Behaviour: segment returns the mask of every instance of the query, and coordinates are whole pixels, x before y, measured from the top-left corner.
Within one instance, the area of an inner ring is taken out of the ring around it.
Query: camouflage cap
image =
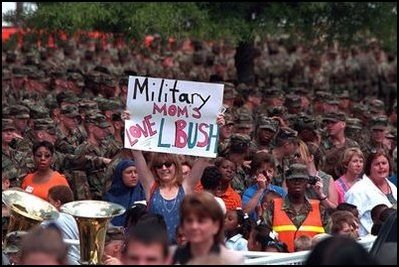
[[[106,118],[103,114],[98,113],[96,114],[91,114],[85,117],[85,121],[86,123],[90,123],[101,128],[108,128],[110,125]]]
[[[14,123],[12,119],[7,119],[3,118],[2,121],[2,131],[9,130],[16,130]]]
[[[28,233],[29,232],[23,231],[15,231],[11,232],[6,235],[4,243],[5,243],[5,247],[3,248],[3,252],[6,254],[12,253],[16,253],[20,251],[21,247],[21,245],[22,237]]]
[[[123,86],[128,86],[128,77],[122,77],[119,79],[119,83],[118,83],[120,87]]]
[[[29,119],[30,117],[30,112],[29,108],[23,105],[14,105],[10,107],[10,115],[16,117],[14,118],[23,119]]]
[[[314,95],[314,101],[324,101],[329,98],[331,97],[331,93],[328,93],[330,92],[319,90],[321,91],[316,91]]]
[[[346,128],[356,129],[361,130],[363,128],[362,125],[362,121],[360,119],[356,118],[347,118],[346,121]]]
[[[243,134],[234,133],[229,137],[229,141],[228,150],[232,152],[241,152],[246,149],[249,148],[251,141],[251,140],[250,136]]]
[[[373,113],[378,113],[376,112],[384,111],[385,107],[385,106],[384,102],[378,99],[372,99],[369,104],[370,111]]]
[[[66,105],[62,107],[60,111],[60,114],[62,114],[68,117],[72,118],[80,116],[79,110],[77,106],[73,105]]]
[[[17,57],[17,53],[14,51],[7,51],[6,56],[6,60],[4,60],[8,63],[14,63],[16,61]]]
[[[109,87],[115,87],[117,84],[116,80],[110,75],[103,75],[102,81],[102,85],[103,84]]]
[[[387,129],[385,136],[386,138],[396,140],[397,136],[397,128],[393,127],[388,127],[388,131]]]
[[[303,96],[301,95],[305,96],[309,95],[309,90],[304,87],[300,86],[301,87],[296,87],[292,88],[293,93],[298,95]]]
[[[98,101],[98,108],[103,111],[112,110],[117,110],[121,108],[121,103],[115,100],[107,99],[102,99]]]
[[[346,117],[345,113],[341,112],[337,111],[339,112],[330,112],[325,114],[323,120],[324,121],[329,121],[333,122],[344,121],[344,122],[346,121]]]
[[[224,115],[225,123],[225,125],[228,125],[235,124],[235,119],[233,115],[234,114],[232,114],[228,112],[227,111]]]
[[[326,102],[327,103],[331,105],[339,105],[340,103],[340,102],[337,96],[330,94],[331,95],[327,96],[325,100]]]
[[[225,87],[224,85],[224,93],[223,98],[226,99],[234,99],[236,97],[237,93],[235,89],[235,88],[234,84],[230,83],[224,83]]]
[[[10,80],[11,78],[11,71],[7,69],[3,68],[2,71],[2,80]]]
[[[294,163],[296,164],[291,164],[285,174],[286,180],[297,179],[304,179],[308,180],[309,178],[309,173],[306,165],[302,164],[300,164]]]
[[[45,118],[49,117],[50,113],[49,109],[48,109],[44,106],[40,105],[30,106],[30,118],[34,119],[38,119]]]
[[[258,119],[258,128],[261,129],[268,129],[274,132],[277,132],[279,124],[276,120],[273,120],[273,119],[266,116],[260,116]]]
[[[251,128],[253,125],[253,119],[251,115],[247,113],[242,113],[237,116],[236,123],[235,123],[238,128]]]
[[[284,91],[275,87],[270,87],[272,88],[268,88],[264,89],[264,94],[266,98],[284,98]]]
[[[29,68],[28,68],[25,66],[17,66],[13,68],[12,69],[12,74],[14,77],[18,77],[20,78],[25,77],[27,76],[29,72]]]
[[[289,94],[287,95],[286,95],[284,104],[286,107],[290,107],[297,108],[301,107],[301,100],[300,96],[299,96],[295,94]]]
[[[297,139],[298,133],[298,132],[288,127],[281,127],[277,133],[274,138],[274,142],[273,142],[276,147],[279,147],[285,144],[286,141],[295,140]]]
[[[281,117],[285,117],[285,116],[287,113],[288,112],[286,107],[284,106],[275,106],[277,107],[273,107],[268,109],[268,113],[269,117],[277,116]]]
[[[111,241],[118,240],[124,240],[125,236],[124,235],[124,231],[123,227],[111,226],[109,226],[106,232],[105,240],[105,244],[107,244],[111,242]]]
[[[87,110],[98,110],[99,108],[99,107],[97,102],[92,100],[85,99],[81,101],[80,101],[78,105],[79,105],[79,111],[82,112],[86,113]]]
[[[344,90],[339,96],[339,98],[344,99],[349,99],[350,98],[349,91],[348,90]]]
[[[80,73],[76,72],[69,72],[67,76],[68,80],[74,81],[78,86],[82,86],[86,85],[84,83],[84,78]]]
[[[38,131],[43,130],[41,131],[46,131],[50,134],[56,135],[56,131],[55,122],[50,118],[41,118],[39,119],[35,119],[34,121],[34,125],[33,130]]]
[[[63,102],[73,103],[74,104],[79,103],[80,99],[75,93],[68,91],[63,91],[58,94],[57,94],[56,98],[58,103],[61,104]]]
[[[369,128],[372,130],[385,130],[388,126],[388,118],[385,116],[376,116],[371,119],[370,124],[371,127]]]
[[[66,70],[60,69],[55,69],[57,70],[53,70],[50,72],[50,76],[55,79],[65,80],[67,79],[67,75],[65,71]]]

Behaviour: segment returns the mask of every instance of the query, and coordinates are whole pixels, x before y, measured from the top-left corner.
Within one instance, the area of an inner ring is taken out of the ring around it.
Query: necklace
[[[172,200],[167,200],[165,199],[161,196],[164,209],[169,213],[171,213],[173,211],[177,201],[178,196],[177,198],[177,196]]]

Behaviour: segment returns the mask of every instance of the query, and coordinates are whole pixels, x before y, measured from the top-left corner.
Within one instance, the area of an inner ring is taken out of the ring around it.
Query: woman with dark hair
[[[362,245],[357,242],[352,238],[341,236],[334,236],[321,241],[315,247],[311,252],[308,257],[306,261],[305,265],[343,265],[347,266],[356,265],[376,265],[376,262],[363,247]]]
[[[224,234],[223,228],[224,222],[224,215],[222,210],[216,201],[214,196],[207,192],[197,192],[185,196],[182,202],[180,210],[180,224],[187,240],[187,245],[177,249],[173,257],[173,264],[185,264],[190,260],[214,253],[215,254],[227,256],[236,264],[242,263],[242,259],[225,248],[223,244]]]
[[[59,172],[55,171],[51,168],[52,162],[53,164],[54,146],[50,142],[46,141],[42,141],[33,145],[33,155],[34,161],[36,165],[36,172],[26,175],[20,187],[27,192],[37,196],[47,201],[49,189],[55,186],[64,185],[70,187],[64,175],[60,174]]]
[[[122,205],[124,207],[128,210],[132,206],[135,201],[145,200],[145,193],[143,188],[139,181],[136,168],[134,161],[128,159],[124,159],[118,164],[112,177],[112,183],[111,187],[108,192],[104,196],[104,200]],[[116,226],[124,226],[126,218],[126,213],[123,214],[112,219],[111,223]]]
[[[345,201],[354,205],[356,205],[359,211],[360,219],[360,229],[359,234],[362,236],[370,234],[373,223],[371,216],[371,211],[377,204],[385,204],[390,207],[397,203],[397,187],[388,180],[391,168],[389,157],[384,150],[378,150],[374,153],[371,153],[368,158],[365,165],[365,173],[360,181],[356,182],[345,194]]]

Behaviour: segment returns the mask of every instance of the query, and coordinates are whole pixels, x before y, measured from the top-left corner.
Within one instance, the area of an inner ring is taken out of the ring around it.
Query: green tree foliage
[[[23,27],[38,29],[44,29],[52,32],[60,30],[70,33],[80,30],[98,30],[108,32],[122,33],[129,38],[140,38],[147,34],[158,33],[164,36],[172,36],[176,38],[195,37],[207,39],[226,38],[237,41],[245,41],[252,40],[256,36],[277,36],[286,35],[293,41],[315,41],[324,44],[336,40],[345,44],[362,43],[365,38],[373,37],[379,39],[386,48],[396,51],[397,35],[397,2],[272,2],[166,2],[160,3],[154,2],[108,3],[92,2],[63,2],[51,3],[37,2],[39,8],[34,12],[27,12],[20,17]],[[9,21],[15,21],[15,14],[10,13],[5,17]]]

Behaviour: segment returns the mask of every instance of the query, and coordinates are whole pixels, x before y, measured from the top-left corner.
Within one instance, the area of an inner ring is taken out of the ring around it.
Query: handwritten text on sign
[[[210,157],[216,157],[218,140],[218,128],[216,122],[216,118],[222,105],[223,89],[223,84],[206,83],[187,81],[155,78],[134,76],[129,76],[129,80],[127,100],[127,108],[131,114],[131,119],[125,122],[125,147],[140,150]]]

